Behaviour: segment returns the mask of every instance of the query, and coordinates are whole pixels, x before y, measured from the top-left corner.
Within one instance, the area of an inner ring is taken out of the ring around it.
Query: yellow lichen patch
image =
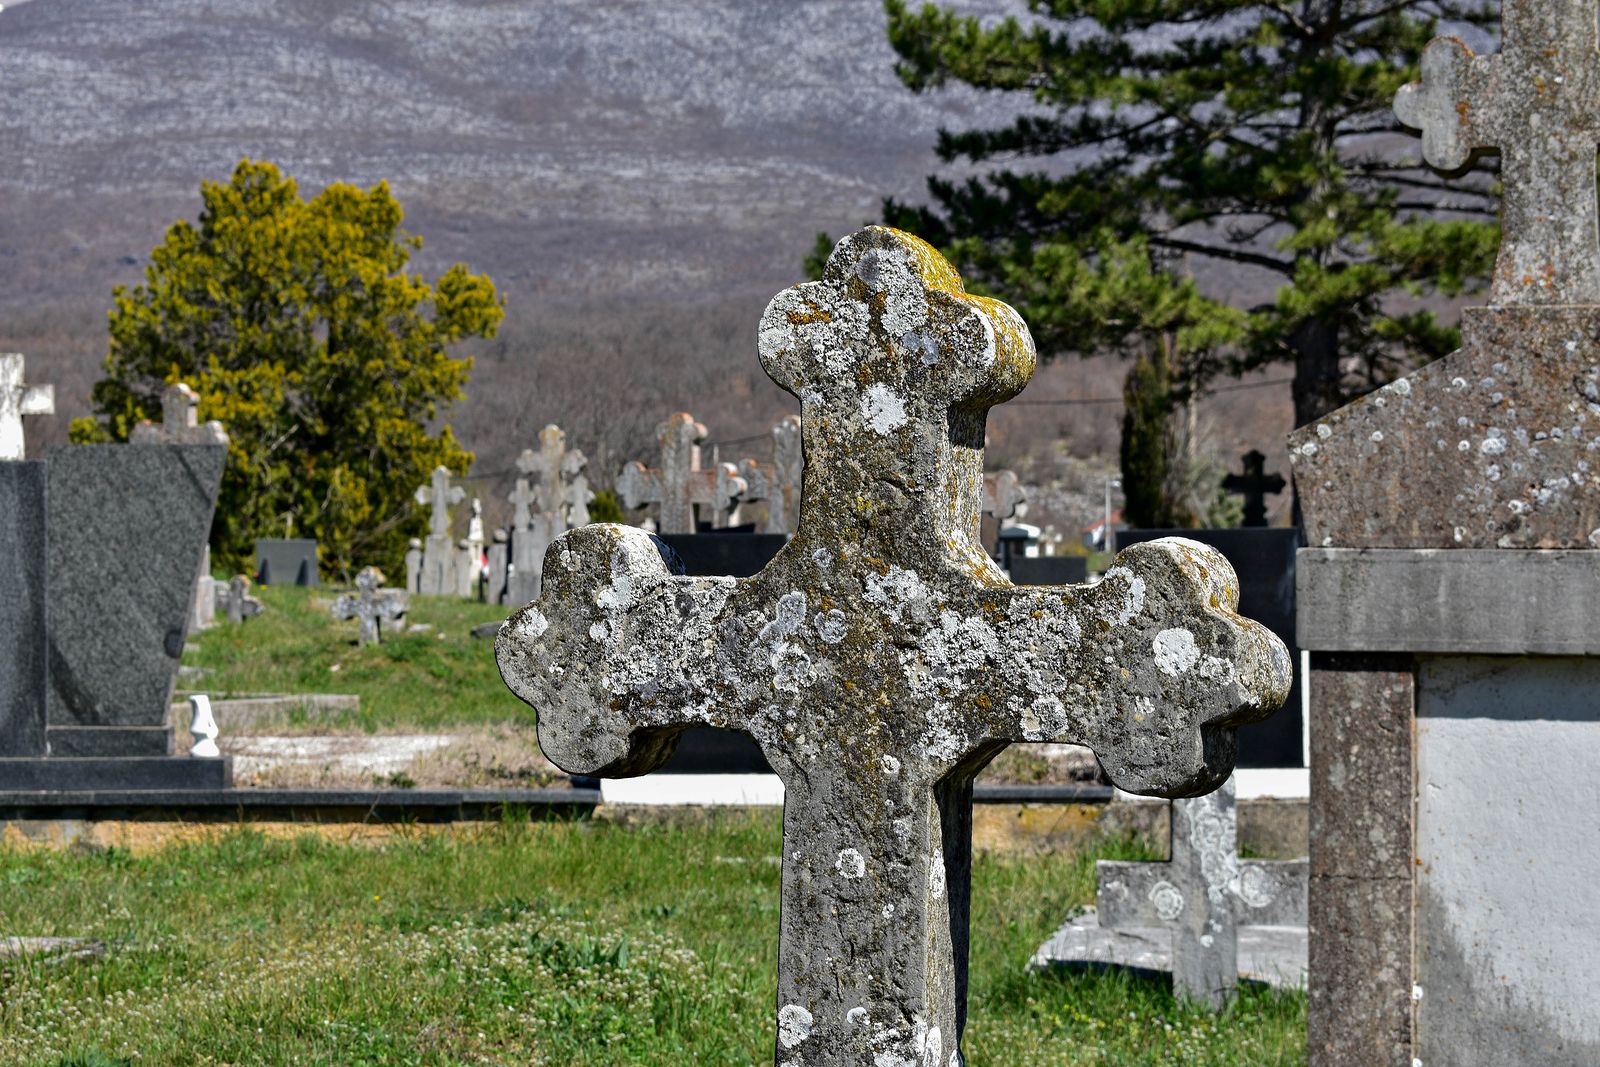
[[[805,310],[790,310],[786,312],[787,321],[792,325],[797,326],[813,324],[819,322],[832,322],[833,316],[830,311],[809,299],[805,299]]]
[[[924,240],[908,232],[888,227],[869,227],[874,231],[882,232],[894,238],[910,253],[919,274],[928,288],[944,290],[953,294],[964,294],[964,284],[959,274],[946,258]]]
[[[988,694],[981,692],[974,697],[973,702],[976,706],[987,711],[992,708],[992,701]]]

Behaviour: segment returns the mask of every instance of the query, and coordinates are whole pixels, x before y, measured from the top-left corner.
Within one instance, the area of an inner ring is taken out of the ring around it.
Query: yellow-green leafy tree
[[[422,240],[401,230],[402,209],[385,182],[366,189],[334,183],[310,200],[272,163],[243,160],[226,183],[203,182],[199,222],[178,221],[152,253],[144,285],[115,289],[105,376],[92,390],[96,418],[75,421],[74,441],[122,441],[142,418],[160,419],[159,394],[167,383],[185,381],[200,394],[199,417],[222,421],[232,442],[212,533],[213,554],[230,570],[248,567],[257,536],[316,537],[323,567],[344,576],[363,564],[399,569],[408,538],[423,531],[427,517],[412,495],[439,464],[465,475],[473,457],[438,420],[443,407],[463,397],[472,360],[451,356],[447,347],[470,338],[493,336],[505,312],[491,280],[456,263],[431,285],[405,268]]]

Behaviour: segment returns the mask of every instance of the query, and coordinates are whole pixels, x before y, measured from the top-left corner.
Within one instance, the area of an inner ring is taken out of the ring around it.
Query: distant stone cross
[[[740,499],[747,501],[763,501],[767,503],[767,519],[763,532],[770,534],[792,533],[797,526],[804,463],[801,439],[801,423],[798,416],[788,415],[774,425],[771,433],[773,446],[771,463],[747,457],[738,466],[739,474],[745,481],[747,488]]]
[[[719,463],[706,470],[700,467],[700,444],[707,436],[707,429],[687,413],[676,413],[659,426],[660,467],[649,468],[638,462],[630,463],[621,473],[617,485],[625,506],[631,509],[650,503],[659,503],[659,529],[662,533],[687,534],[696,532],[695,505],[706,507],[713,517],[730,510],[749,486],[732,463]]]
[[[429,485],[420,486],[414,494],[418,505],[431,506],[430,527],[430,536],[448,538],[450,530],[450,519],[449,508],[460,502],[466,494],[460,486],[451,486],[451,471],[443,465],[434,468]]]
[[[243,575],[235,575],[227,584],[208,578],[213,584],[216,608],[221,610],[231,624],[241,624],[247,618],[262,614],[263,604],[261,600],[249,594],[250,584],[249,578]]]
[[[1238,978],[1238,926],[1305,926],[1307,919],[1308,866],[1305,861],[1240,860],[1237,854],[1235,786],[1232,777],[1215,792],[1198,798],[1176,800],[1171,804],[1170,861],[1165,863],[1099,861],[1097,907],[1099,926],[1110,929],[1170,928],[1171,932],[1174,992],[1219,1010],[1232,995]]]
[[[220,422],[215,419],[199,425],[197,417],[198,395],[187,385],[181,382],[168,385],[162,392],[162,423],[158,425],[145,419],[135,426],[129,436],[130,443],[138,444],[198,444],[227,445],[230,441]]]
[[[365,567],[356,576],[356,593],[343,593],[336,599],[331,609],[334,617],[341,620],[355,619],[359,621],[358,645],[364,646],[380,642],[381,623],[386,620],[393,621],[403,619],[408,609],[408,596],[404,591],[378,588],[385,582],[385,577],[377,567]]]
[[[25,447],[22,417],[54,413],[54,391],[51,385],[25,385],[23,381],[25,357],[17,353],[0,353],[0,461],[21,460],[25,458]]]
[[[1242,525],[1246,527],[1266,527],[1266,495],[1281,493],[1286,484],[1282,476],[1264,472],[1265,457],[1259,450],[1251,450],[1243,456],[1243,474],[1228,474],[1221,483],[1225,491],[1242,496],[1244,500],[1244,513]]]
[[[1478,56],[1458,37],[1440,37],[1429,44],[1421,60],[1421,81],[1400,89],[1394,108],[1402,123],[1422,131],[1424,159],[1444,171],[1465,168],[1476,151],[1498,149],[1502,157],[1502,236],[1491,294],[1492,304],[1600,304],[1600,238],[1596,202],[1596,148],[1600,141],[1600,49],[1594,0],[1503,0],[1503,43],[1499,55]]]
[[[559,533],[570,525],[580,525],[585,523],[569,523],[568,516],[576,509],[587,519],[587,505],[591,495],[586,478],[581,475],[587,461],[581,451],[566,449],[565,434],[556,424],[549,424],[539,432],[539,450],[524,450],[516,462],[517,469],[533,481],[530,499],[518,507],[526,508],[528,504],[534,505],[538,514],[552,519]],[[519,479],[518,492],[524,492],[525,481]]]
[[[978,543],[986,409],[1020,392],[1035,366],[1034,345],[1022,320],[1004,303],[963,293],[960,277],[931,247],[910,235],[876,226],[841,240],[821,280],[783,291],[768,306],[759,329],[759,353],[767,375],[801,400],[806,476],[799,531],[760,574],[746,579],[673,575],[656,540],[634,527],[600,524],[569,532],[550,548],[543,597],[511,618],[497,640],[497,659],[510,688],[538,710],[540,747],[569,773],[631,777],[663,765],[685,726],[714,724],[752,735],[786,786],[776,1052],[778,1064],[957,1064],[965,1010],[972,778],[1010,742],[1071,740],[1090,745],[1123,788],[1174,796],[1208,790],[1231,772],[1235,727],[1277,708],[1289,685],[1289,656],[1269,631],[1234,614],[1238,584],[1225,558],[1201,544],[1172,539],[1131,547],[1096,587],[1013,588]]]
[[[1011,470],[1002,470],[984,476],[982,494],[982,511],[995,517],[996,521],[1002,524],[1016,515],[1020,505],[1026,501],[1026,492],[1022,489],[1019,477]]]

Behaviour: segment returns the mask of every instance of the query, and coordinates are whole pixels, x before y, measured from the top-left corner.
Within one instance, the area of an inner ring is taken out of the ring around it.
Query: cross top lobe
[[[769,374],[800,397],[806,469],[799,532],[761,573],[748,579],[673,576],[653,538],[626,526],[594,525],[565,534],[545,555],[543,596],[510,620],[496,645],[507,684],[538,710],[541,747],[563,769],[606,776],[645,774],[669,758],[681,730],[694,723],[738,728],[757,740],[786,787],[778,1062],[789,1063],[888,1062],[945,1066],[956,1052],[964,1011],[971,779],[1010,742],[1072,740],[1092,745],[1121,786],[1175,795],[1215,786],[1232,769],[1233,727],[1276,709],[1288,687],[1288,653],[1266,630],[1233,614],[1238,587],[1227,561],[1205,546],[1176,540],[1131,547],[1097,588],[1013,588],[977,545],[984,411],[1022,388],[1034,363],[1026,329],[1009,307],[963,294],[953,270],[925,244],[899,232],[874,228],[841,241],[824,279],[780,293],[761,320],[760,353]]]
[[[1595,152],[1600,140],[1600,45],[1594,0],[1503,0],[1503,44],[1500,54],[1479,56],[1458,37],[1437,37],[1421,57],[1421,81],[1401,88],[1394,109],[1402,123],[1422,131],[1424,159],[1444,171],[1460,171],[1478,151],[1499,150],[1503,160],[1502,240],[1491,293],[1492,304],[1600,304],[1600,226],[1597,222]]]

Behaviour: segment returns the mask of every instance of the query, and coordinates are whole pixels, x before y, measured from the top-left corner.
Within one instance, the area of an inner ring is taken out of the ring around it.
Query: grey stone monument
[[[414,495],[417,503],[430,508],[430,531],[424,545],[421,571],[418,581],[418,592],[422,595],[438,596],[455,595],[457,591],[457,550],[450,536],[451,524],[450,508],[461,501],[465,495],[462,487],[451,485],[451,471],[443,465],[433,471],[429,484],[419,487]]]
[[[1600,141],[1600,40],[1592,1],[1504,0],[1502,53],[1476,57],[1459,39],[1436,39],[1423,55],[1421,83],[1402,90],[1395,111],[1423,133],[1424,159],[1443,170],[1460,166],[1473,150],[1498,149],[1504,184],[1502,242],[1488,305],[1463,312],[1462,349],[1290,435],[1291,458],[1308,536],[1297,565],[1299,642],[1312,651],[1309,1049],[1313,1067],[1502,1066],[1576,1067],[1600,1063],[1600,853],[1594,781],[1600,736],[1600,493],[1592,472],[1600,452],[1600,246],[1596,226],[1596,146]]]
[[[406,592],[415,594],[419,593],[423,554],[421,539],[413,538],[408,541],[408,549],[405,555],[406,579]]]
[[[524,450],[515,462],[520,476],[509,499],[515,508],[511,539],[511,567],[507,596],[511,603],[525,604],[539,596],[543,558],[548,545],[565,530],[588,522],[588,504],[593,497],[583,472],[587,462],[581,451],[566,449],[564,432],[553,423],[540,430],[538,450]]]
[[[981,507],[984,514],[992,515],[999,523],[1003,524],[1017,515],[1019,508],[1026,500],[1026,493],[1022,487],[1018,476],[1011,470],[1001,470],[984,475]]]
[[[51,385],[24,385],[25,356],[17,353],[0,353],[0,462],[24,459],[25,447],[22,417],[54,413],[54,391]]]
[[[318,543],[315,539],[295,538],[259,538],[255,541],[256,579],[261,585],[291,585],[314,588],[321,583],[317,555]]]
[[[772,454],[770,462],[748,457],[740,462],[737,469],[747,486],[739,501],[764,501],[767,505],[767,516],[762,531],[767,534],[792,534],[797,527],[803,468],[800,417],[789,415],[780,420],[772,429]]]
[[[497,528],[493,534],[493,540],[488,549],[486,601],[492,604],[499,604],[505,601],[508,581],[509,551],[509,534],[504,528]]]
[[[1241,860],[1237,854],[1237,830],[1234,781],[1230,779],[1214,792],[1198,798],[1173,800],[1171,810],[1169,863],[1099,862],[1097,912],[1100,926],[1115,930],[1165,928],[1172,937],[1172,971],[1175,992],[1219,1011],[1233,994],[1239,973],[1238,932],[1241,926],[1306,926],[1307,861]]]
[[[751,579],[674,576],[657,540],[632,526],[592,525],[568,533],[549,548],[542,598],[513,616],[497,639],[497,657],[509,687],[539,711],[540,747],[569,773],[604,776],[643,775],[666,762],[686,725],[736,728],[754,738],[786,786],[775,1062],[782,1064],[957,1063],[965,1012],[972,778],[1011,741],[1073,741],[1091,745],[1115,782],[1135,791],[1175,796],[1207,792],[1230,774],[1235,726],[1275,710],[1289,685],[1289,657],[1278,640],[1232,611],[1236,587],[1226,559],[1202,546],[1176,539],[1129,549],[1097,587],[1013,588],[977,543],[986,409],[1019,393],[1035,367],[1033,342],[1017,313],[995,300],[965,295],[959,277],[934,249],[906,233],[875,227],[844,238],[832,253],[823,279],[779,293],[762,318],[758,347],[765,372],[801,400],[807,472],[800,529],[770,564]]]
[[[408,595],[405,591],[382,589],[385,577],[377,567],[365,567],[356,576],[356,592],[341,594],[331,607],[333,617],[340,620],[356,619],[359,623],[358,644],[363,646],[380,643],[383,621],[403,622],[408,608]]]
[[[697,531],[697,508],[705,509],[698,519],[717,526],[749,487],[732,463],[716,463],[707,469],[701,467],[700,444],[707,438],[707,429],[687,413],[675,413],[658,427],[659,467],[650,468],[639,462],[629,463],[622,471],[616,484],[625,507],[632,509],[652,503],[659,505],[658,533],[689,534]]]
[[[47,471],[43,461],[0,460],[0,560],[6,561],[0,568],[0,757],[40,757],[46,754],[46,704],[48,648],[46,633],[47,566],[46,517]]]

